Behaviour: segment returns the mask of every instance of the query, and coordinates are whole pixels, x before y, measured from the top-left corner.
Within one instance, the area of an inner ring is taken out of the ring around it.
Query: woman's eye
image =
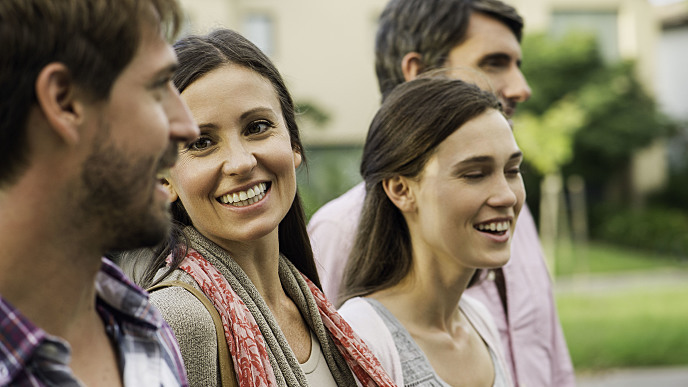
[[[485,175],[484,173],[480,172],[475,172],[471,173],[468,173],[464,175],[465,178],[474,180],[477,179],[483,178]]]
[[[266,131],[270,128],[274,126],[271,122],[264,120],[259,120],[261,121],[256,121],[252,122],[248,125],[246,129],[246,133],[251,135],[254,134],[258,134],[262,133]]]
[[[520,175],[521,173],[521,169],[517,167],[518,168],[514,168],[507,170],[507,174],[514,175]]]
[[[191,150],[195,150],[197,151],[204,150],[208,148],[212,145],[212,141],[209,138],[205,137],[201,137],[196,140],[190,143],[187,148]]]

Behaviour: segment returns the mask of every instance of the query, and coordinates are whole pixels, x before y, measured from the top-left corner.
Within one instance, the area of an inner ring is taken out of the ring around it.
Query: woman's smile
[[[263,182],[254,185],[246,190],[241,190],[226,194],[219,197],[216,200],[222,204],[230,205],[236,207],[243,207],[251,205],[260,201],[265,198],[267,192],[271,186],[270,182]]]

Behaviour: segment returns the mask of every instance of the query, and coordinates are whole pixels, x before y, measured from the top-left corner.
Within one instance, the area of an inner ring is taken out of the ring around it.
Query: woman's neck
[[[225,250],[246,274],[266,302],[271,308],[281,303],[286,295],[282,287],[279,275],[279,242],[277,229],[275,231],[258,239],[249,241],[233,241],[229,240],[217,241],[213,241]]]
[[[450,331],[453,325],[460,316],[458,312],[458,304],[462,295],[475,271],[475,269],[459,267],[457,263],[449,261],[447,257],[438,257],[427,253],[414,250],[413,263],[411,269],[405,278],[398,285],[373,293],[371,297],[376,299],[382,303],[401,321],[408,327],[413,326]]]

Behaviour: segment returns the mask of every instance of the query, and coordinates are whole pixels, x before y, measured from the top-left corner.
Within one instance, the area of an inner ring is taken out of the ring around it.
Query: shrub
[[[640,210],[622,209],[607,205],[607,206],[596,209],[591,229],[593,238],[604,241],[649,250],[653,250],[678,256],[684,259],[688,258],[688,214],[680,210],[661,207],[652,207]]]

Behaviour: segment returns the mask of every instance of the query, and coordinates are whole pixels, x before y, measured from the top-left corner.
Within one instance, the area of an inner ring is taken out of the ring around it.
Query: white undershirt
[[[308,382],[310,386],[337,387],[337,385],[328,366],[321,349],[320,344],[316,336],[311,331],[311,348],[310,355],[306,362],[299,365],[305,374]]]

